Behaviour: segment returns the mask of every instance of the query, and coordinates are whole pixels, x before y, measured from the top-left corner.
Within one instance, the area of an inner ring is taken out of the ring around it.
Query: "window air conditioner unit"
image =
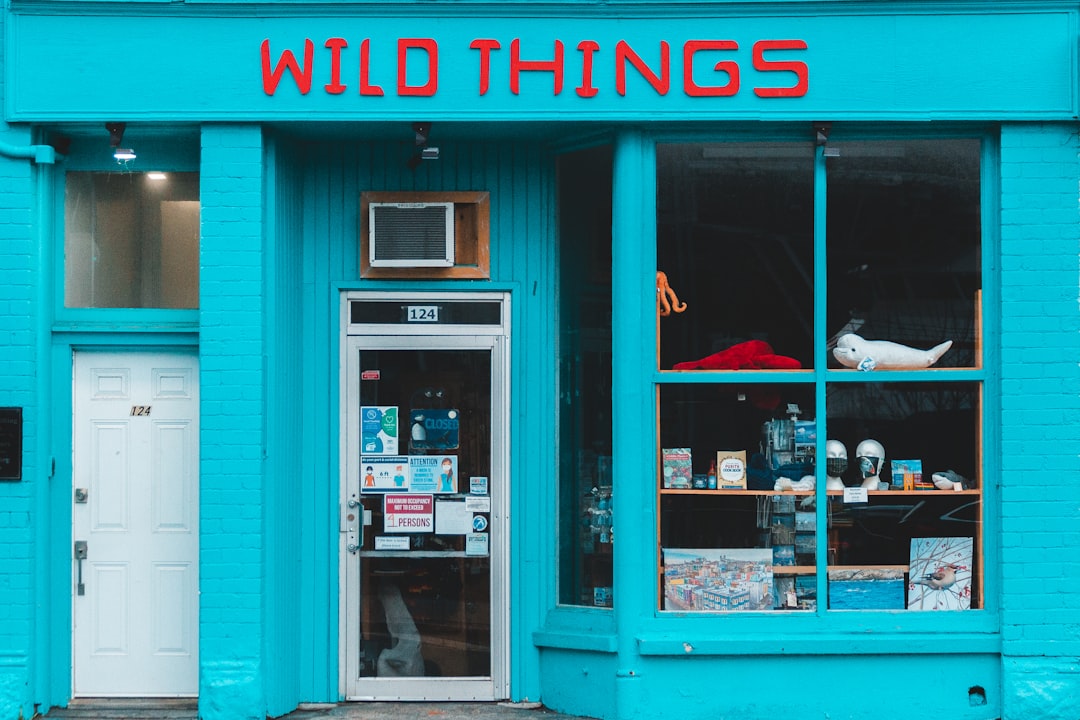
[[[369,204],[368,230],[369,262],[371,267],[454,267],[455,258],[454,202],[397,203],[387,202],[374,202]]]

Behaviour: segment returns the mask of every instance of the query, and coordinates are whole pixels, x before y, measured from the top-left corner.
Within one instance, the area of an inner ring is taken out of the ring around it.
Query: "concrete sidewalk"
[[[551,712],[538,703],[478,702],[356,702],[336,704],[303,704],[295,711],[276,720],[589,720],[574,716]],[[68,708],[54,708],[41,718],[48,720],[198,720],[197,700],[117,699],[87,699],[74,701]]]
[[[283,717],[282,720],[320,720],[325,719],[362,720],[588,720],[577,717],[558,713],[548,710],[538,703],[518,703],[500,702],[485,703],[467,702],[463,703],[443,702],[401,703],[381,702],[362,702],[331,705],[307,705]]]

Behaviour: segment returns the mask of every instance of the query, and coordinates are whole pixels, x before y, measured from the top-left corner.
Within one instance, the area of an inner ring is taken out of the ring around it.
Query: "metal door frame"
[[[456,701],[505,699],[509,697],[510,513],[509,441],[510,307],[509,292],[373,292],[351,291],[341,293],[340,317],[339,442],[340,481],[339,494],[339,689],[345,700],[441,700]],[[360,678],[359,673],[360,626],[360,557],[348,550],[348,497],[360,483],[359,448],[351,444],[359,441],[359,391],[359,354],[365,347],[383,350],[489,350],[491,354],[491,467],[489,483],[491,499],[490,559],[491,565],[491,676],[483,678]],[[422,305],[444,303],[499,302],[501,323],[434,325],[430,323],[359,324],[350,322],[350,307],[353,302],[389,302]]]

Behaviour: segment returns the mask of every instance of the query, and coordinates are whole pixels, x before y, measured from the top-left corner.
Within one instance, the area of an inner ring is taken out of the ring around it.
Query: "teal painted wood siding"
[[[491,193],[491,281],[421,282],[419,289],[461,289],[493,286],[511,291],[513,312],[511,436],[535,449],[515,454],[511,461],[514,603],[511,609],[515,652],[513,687],[522,696],[538,696],[536,651],[528,638],[554,596],[553,541],[555,496],[549,468],[555,466],[554,413],[554,260],[553,153],[541,145],[525,143],[439,142],[442,158],[411,171],[405,163],[414,148],[408,123],[402,123],[402,140],[372,141],[357,137],[296,143],[269,133],[270,183],[274,200],[267,228],[269,246],[266,337],[273,356],[268,360],[267,395],[266,592],[267,700],[271,708],[308,698],[338,700],[338,499],[339,473],[338,380],[339,289],[403,288],[402,281],[360,281],[359,272],[360,192],[371,190],[485,190]]]

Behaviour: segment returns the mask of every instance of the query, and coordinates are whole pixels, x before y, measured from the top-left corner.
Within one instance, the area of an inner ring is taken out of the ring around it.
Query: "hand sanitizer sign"
[[[361,453],[368,455],[396,455],[398,451],[398,408],[394,406],[363,406],[360,413],[361,423]]]

